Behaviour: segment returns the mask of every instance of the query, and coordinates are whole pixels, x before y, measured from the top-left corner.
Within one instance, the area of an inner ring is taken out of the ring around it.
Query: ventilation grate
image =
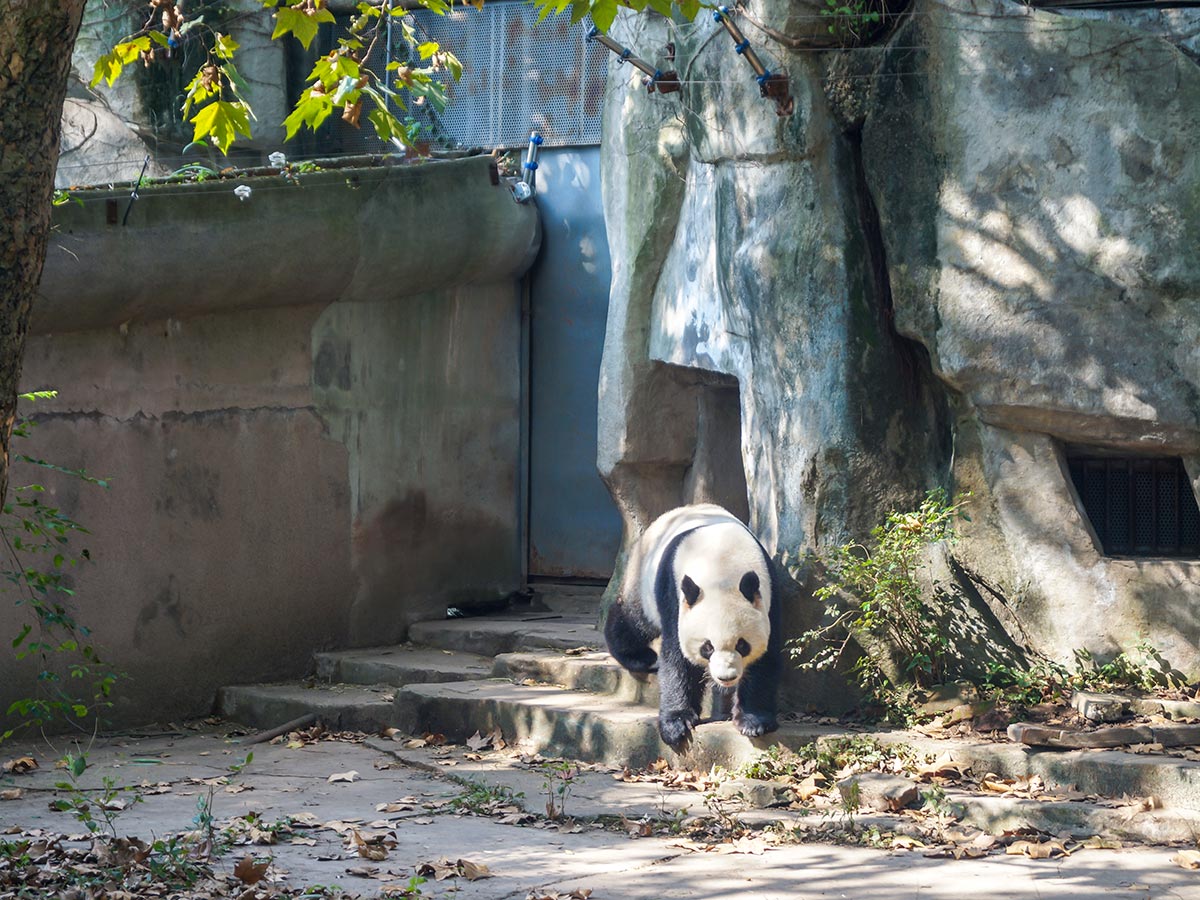
[[[449,104],[442,114],[421,106],[409,112],[428,127],[435,143],[444,146],[516,148],[526,146],[531,129],[540,132],[547,147],[598,145],[608,52],[598,44],[586,41],[588,22],[571,24],[568,16],[556,16],[537,23],[538,9],[531,4],[506,0],[488,3],[480,10],[460,6],[442,17],[423,10],[411,14],[420,35],[439,42],[453,51],[463,64],[463,75],[457,83],[445,76]]]
[[[1189,557],[1200,555],[1200,510],[1181,458],[1133,458],[1068,456],[1068,468],[1084,510],[1107,555]]]

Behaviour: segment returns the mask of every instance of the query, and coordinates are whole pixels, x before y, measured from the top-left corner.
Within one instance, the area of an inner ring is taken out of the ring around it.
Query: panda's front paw
[[[757,737],[778,730],[778,721],[774,714],[753,712],[745,710],[735,710],[733,718],[734,723],[739,732],[748,737]]]
[[[692,730],[699,722],[699,716],[691,709],[675,711],[660,711],[659,722],[659,729],[663,742],[677,753],[685,752],[691,742]]]

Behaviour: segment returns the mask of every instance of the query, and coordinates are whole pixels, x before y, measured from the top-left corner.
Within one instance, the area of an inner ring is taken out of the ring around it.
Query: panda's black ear
[[[690,577],[685,575],[681,583],[681,588],[688,606],[692,606],[698,601],[700,594],[700,589]]]
[[[754,603],[758,594],[760,587],[760,583],[759,576],[754,571],[749,571],[744,574],[739,584],[739,589],[749,602]]]

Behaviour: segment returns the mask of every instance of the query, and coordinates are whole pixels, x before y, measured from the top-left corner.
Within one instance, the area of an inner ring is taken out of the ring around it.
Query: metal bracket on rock
[[[774,73],[767,69],[741,30],[732,19],[729,7],[720,5],[713,13],[713,20],[723,26],[734,42],[735,52],[745,58],[755,74],[755,79],[759,85],[761,96],[774,101],[777,115],[782,117],[791,115],[794,110],[794,100],[790,93],[789,79],[786,73]]]
[[[664,72],[652,66],[644,60],[632,55],[631,50],[602,33],[597,27],[593,26],[586,37],[589,42],[597,42],[618,56],[620,62],[628,62],[645,75],[642,82],[650,93],[658,92],[664,94],[680,91],[681,85],[676,72],[672,70]]]

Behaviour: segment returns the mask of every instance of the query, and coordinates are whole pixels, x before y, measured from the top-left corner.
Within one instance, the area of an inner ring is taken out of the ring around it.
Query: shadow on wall
[[[490,519],[471,509],[440,507],[432,503],[424,491],[414,489],[356,522],[353,533],[353,567],[361,585],[350,609],[350,642],[357,647],[402,640],[410,625],[421,620],[445,618],[447,606],[478,603],[501,598],[513,588],[497,581],[497,574],[511,569],[514,550],[512,524]]]

